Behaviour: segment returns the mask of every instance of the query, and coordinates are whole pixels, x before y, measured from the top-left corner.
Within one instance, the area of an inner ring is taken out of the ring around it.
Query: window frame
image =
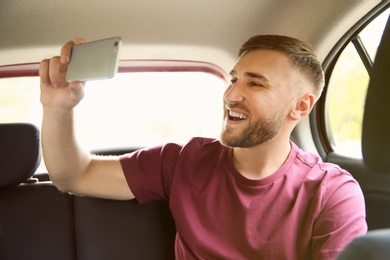
[[[354,46],[366,69],[370,77],[371,71],[372,73],[373,62],[370,57],[360,39],[359,35],[363,29],[385,11],[390,8],[390,3],[384,3],[382,2],[375,7],[355,24],[336,44],[325,58],[322,64],[325,76],[325,86],[321,97],[318,101],[310,115],[310,125],[313,136],[313,140],[319,154],[325,161],[329,153],[335,153],[335,144],[332,132],[330,128],[330,122],[328,112],[327,91],[329,82],[335,66],[340,56],[348,45],[349,43],[353,43]]]
[[[228,73],[218,66],[212,63],[198,61],[182,60],[119,60],[118,73],[131,72],[203,72],[212,74],[228,83],[230,80]],[[33,76],[39,76],[39,63],[36,62],[30,63],[6,65],[0,66],[0,78]]]
[[[118,68],[118,73],[147,72],[194,72],[207,73],[220,79],[227,85],[230,81],[230,77],[228,73],[218,66],[212,63],[195,61],[181,60],[120,60]],[[6,78],[27,77],[35,77],[39,76],[39,63],[26,63],[24,64],[17,64],[0,66],[0,79]],[[132,147],[117,147],[92,149],[90,152],[103,155],[108,154],[113,155],[117,155],[133,151],[144,147],[137,146]],[[38,168],[34,175],[45,173],[42,168]]]

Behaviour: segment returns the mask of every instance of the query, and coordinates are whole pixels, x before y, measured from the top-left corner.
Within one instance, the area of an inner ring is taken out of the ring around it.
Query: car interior
[[[335,163],[350,172],[361,186],[365,199],[368,234],[352,241],[337,259],[389,259],[390,241],[390,0],[340,1],[299,0],[283,1],[266,0],[262,1],[181,1],[177,0],[159,1],[103,1],[13,1],[0,1],[0,194],[0,259],[75,259],[82,260],[115,259],[174,259],[175,223],[166,201],[139,204],[136,200],[122,201],[94,198],[61,192],[52,183],[45,167],[41,150],[40,129],[42,114],[39,98],[39,62],[58,54],[62,45],[76,37],[82,37],[89,41],[118,36],[122,38],[118,73],[113,79],[86,82],[87,97],[79,109],[78,127],[81,140],[94,154],[109,155],[121,155],[146,147],[166,142],[184,142],[194,136],[218,137],[222,118],[222,94],[229,81],[229,73],[236,60],[240,45],[251,36],[259,34],[281,34],[299,38],[312,44],[323,66],[326,82],[322,95],[309,116],[300,122],[290,137],[302,149],[321,155],[323,161]]]

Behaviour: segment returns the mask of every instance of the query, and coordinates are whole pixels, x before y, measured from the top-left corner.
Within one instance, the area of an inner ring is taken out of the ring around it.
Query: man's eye
[[[237,82],[237,79],[232,79],[230,80],[231,84],[233,84]]]
[[[262,85],[262,84],[255,82],[250,82],[249,85],[252,86],[257,87],[261,87]]]

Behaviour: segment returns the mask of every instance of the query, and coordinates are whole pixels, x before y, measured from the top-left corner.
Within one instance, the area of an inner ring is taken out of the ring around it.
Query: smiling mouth
[[[235,112],[230,110],[228,110],[228,116],[229,120],[237,121],[244,120],[248,118],[248,116],[242,113]]]

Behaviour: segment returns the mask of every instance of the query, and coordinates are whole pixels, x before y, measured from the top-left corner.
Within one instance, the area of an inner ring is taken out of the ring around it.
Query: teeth
[[[229,110],[229,115],[232,117],[234,117],[242,119],[246,119],[248,117],[246,116],[243,114],[242,114],[235,112]]]

